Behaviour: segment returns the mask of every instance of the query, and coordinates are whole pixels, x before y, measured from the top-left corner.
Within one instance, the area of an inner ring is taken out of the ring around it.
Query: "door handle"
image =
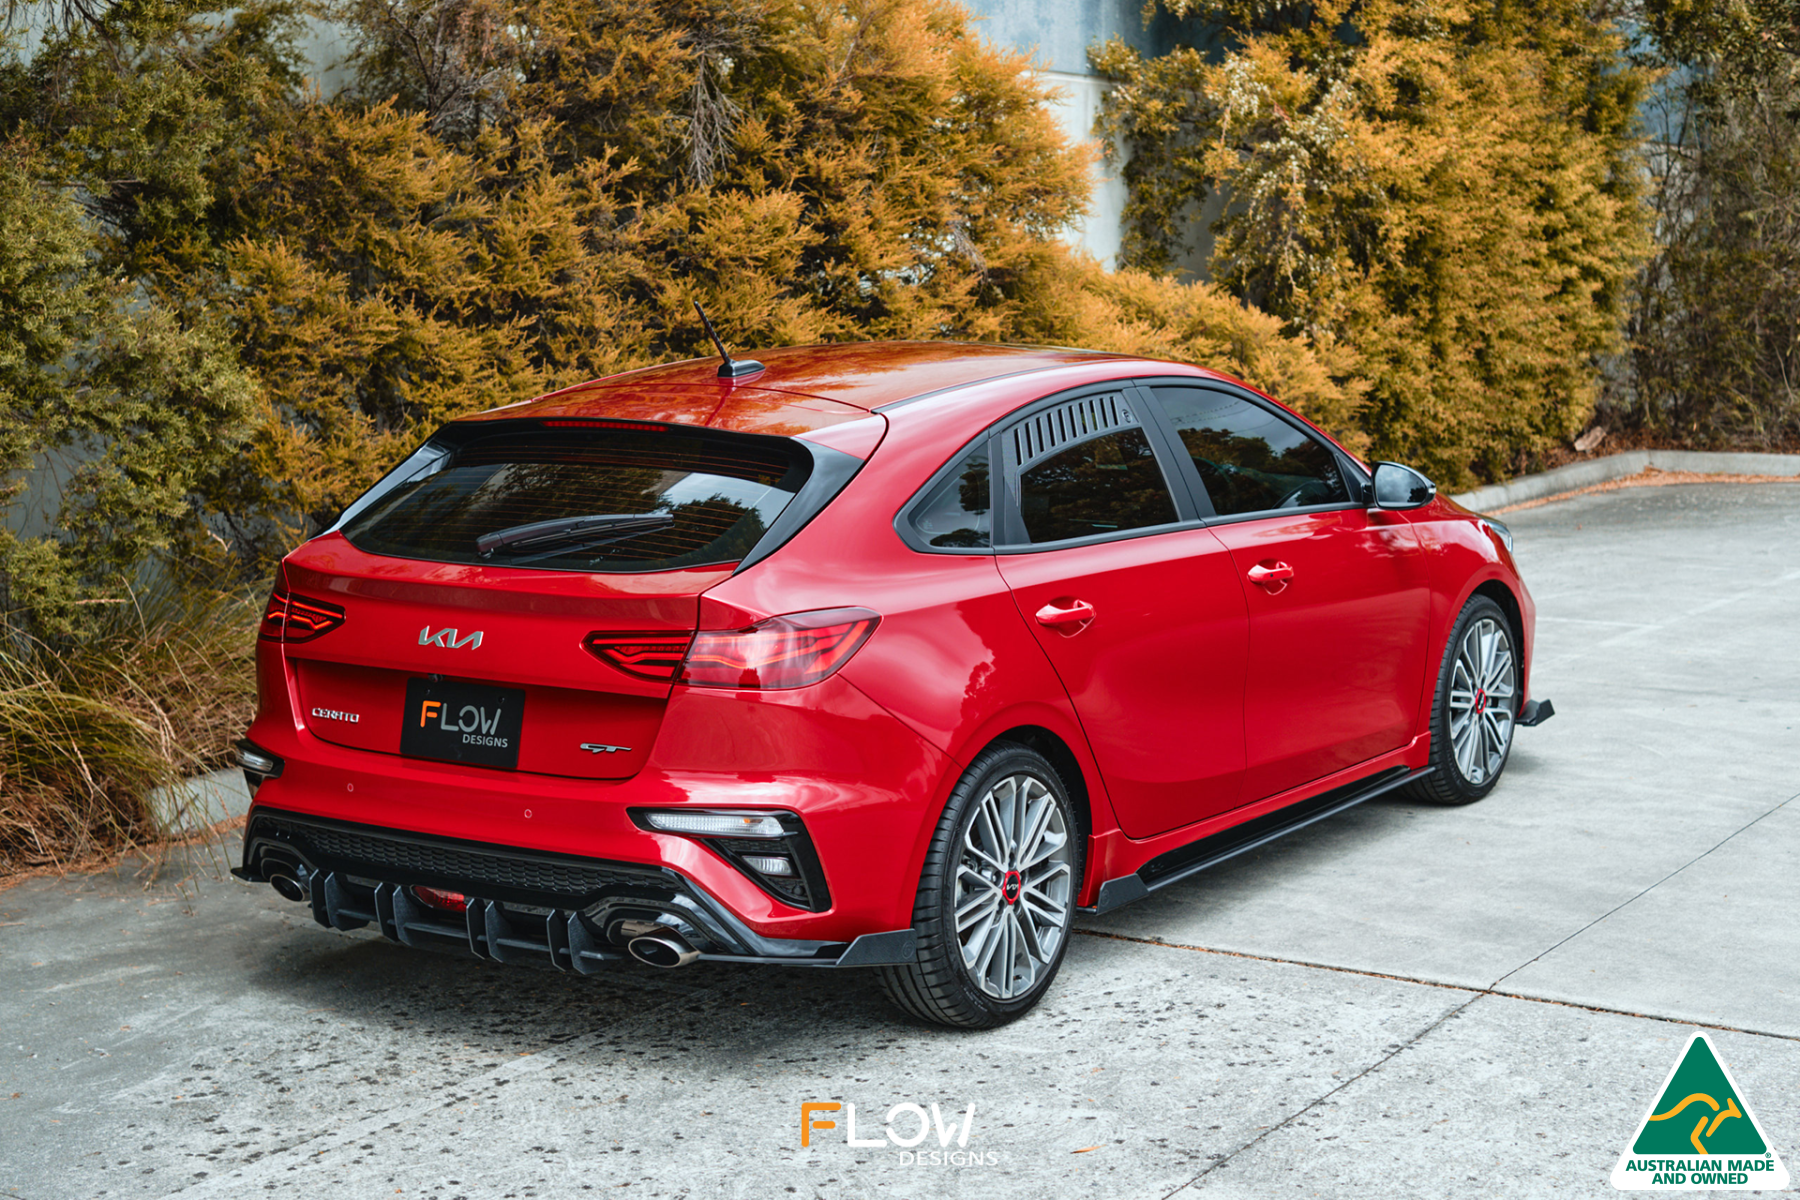
[[[1084,626],[1095,618],[1095,610],[1090,603],[1079,600],[1073,600],[1060,607],[1054,603],[1048,604],[1035,612],[1035,618],[1040,624],[1054,628],[1077,624]],[[1073,633],[1079,630],[1060,630],[1059,631]]]
[[[1282,583],[1293,578],[1295,573],[1293,568],[1284,562],[1276,562],[1272,565],[1257,564],[1248,569],[1247,576],[1251,582],[1260,585]]]

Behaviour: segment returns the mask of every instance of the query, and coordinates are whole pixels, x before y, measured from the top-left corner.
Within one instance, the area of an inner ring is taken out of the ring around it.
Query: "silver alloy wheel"
[[[1061,809],[1047,785],[1033,774],[1017,773],[996,782],[981,799],[965,833],[956,874],[955,901],[956,932],[967,972],[986,994],[1006,1001],[1026,993],[1053,962],[1066,932],[1073,887],[1070,834]]]
[[[1490,617],[1471,622],[1458,645],[1449,692],[1449,730],[1457,770],[1470,784],[1480,786],[1498,773],[1503,766],[1514,727],[1517,688],[1515,658],[1510,638],[1504,628]]]

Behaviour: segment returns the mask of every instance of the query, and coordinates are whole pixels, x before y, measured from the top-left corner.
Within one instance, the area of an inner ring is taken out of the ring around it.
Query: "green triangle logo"
[[[1635,1155],[1678,1155],[1695,1154],[1758,1155],[1767,1152],[1767,1145],[1739,1103],[1736,1090],[1704,1035],[1692,1037],[1685,1053],[1631,1147]]]
[[[1789,1174],[1757,1122],[1748,1104],[1705,1034],[1693,1034],[1613,1172],[1612,1183],[1620,1189],[1785,1189]]]

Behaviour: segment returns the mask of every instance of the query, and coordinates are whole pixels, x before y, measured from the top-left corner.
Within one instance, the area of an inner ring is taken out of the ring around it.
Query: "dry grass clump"
[[[0,644],[0,877],[32,867],[59,866],[152,840],[158,835],[144,799],[153,788],[223,764],[254,710],[254,628],[259,609],[252,599],[224,596],[190,598],[159,592],[119,605],[102,621],[97,634],[65,648],[17,639]]]

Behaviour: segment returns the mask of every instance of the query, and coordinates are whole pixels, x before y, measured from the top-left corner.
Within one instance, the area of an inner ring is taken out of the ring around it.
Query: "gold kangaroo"
[[[1728,1096],[1726,1107],[1720,1112],[1721,1106],[1709,1094],[1694,1093],[1689,1095],[1668,1111],[1650,1116],[1648,1120],[1657,1121],[1666,1120],[1676,1116],[1690,1105],[1699,1102],[1706,1104],[1717,1114],[1708,1122],[1708,1114],[1703,1114],[1689,1137],[1699,1154],[1706,1155],[1710,1153],[1702,1142],[1702,1136],[1710,1137],[1724,1120],[1744,1115],[1736,1106],[1734,1097]]]

